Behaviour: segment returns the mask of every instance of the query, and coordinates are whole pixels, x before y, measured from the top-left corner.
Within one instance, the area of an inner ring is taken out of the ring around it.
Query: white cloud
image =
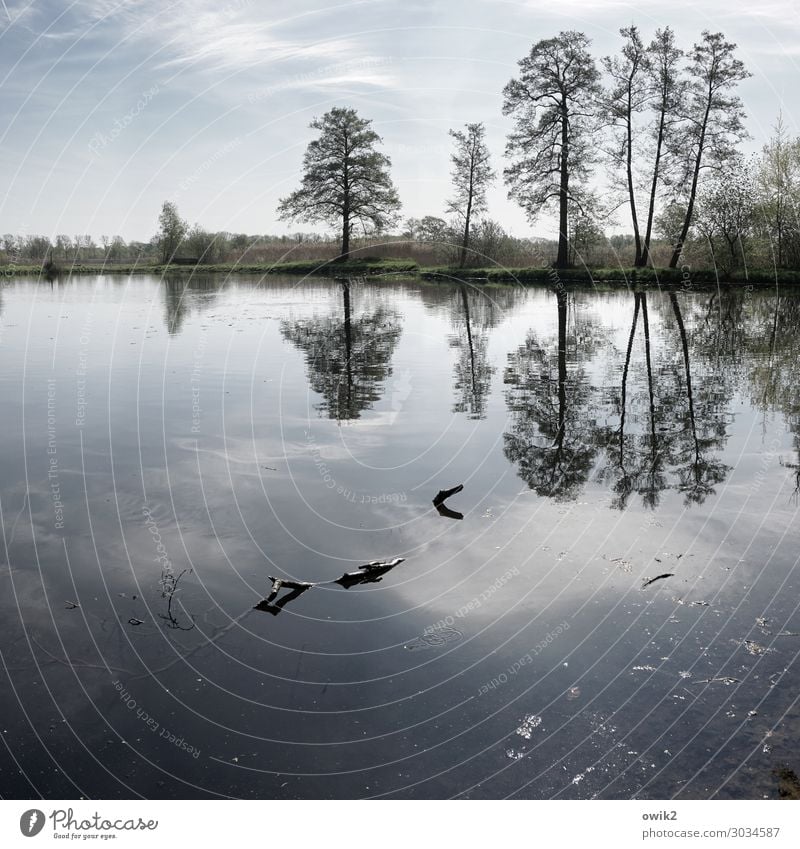
[[[354,45],[346,39],[331,39],[314,42],[287,39],[278,36],[277,32],[288,19],[275,20],[272,8],[269,21],[264,21],[264,7],[249,0],[232,0],[225,5],[208,0],[179,0],[165,5],[157,0],[134,0],[120,3],[113,0],[91,0],[79,6],[84,17],[90,20],[104,19],[114,26],[120,40],[128,35],[147,44],[154,54],[159,53],[168,57],[158,67],[190,67],[196,70],[208,72],[247,70],[264,63],[272,63],[290,59],[330,60],[339,57],[352,56]]]

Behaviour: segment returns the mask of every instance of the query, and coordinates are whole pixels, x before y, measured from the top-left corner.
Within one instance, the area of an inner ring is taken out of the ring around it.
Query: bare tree
[[[72,243],[69,235],[63,234],[56,235],[55,248],[59,251],[61,251],[62,259],[66,262],[68,258],[68,254],[71,248]]]
[[[744,111],[740,98],[732,93],[738,83],[751,76],[742,62],[733,55],[737,45],[726,41],[723,34],[704,31],[701,42],[694,45],[690,58],[690,78],[684,139],[681,146],[689,152],[686,175],[689,185],[685,217],[675,244],[669,267],[674,269],[678,265],[692,221],[701,169],[709,163],[718,165],[731,157],[735,144],[747,136],[743,123]]]
[[[634,177],[634,141],[636,116],[644,110],[651,96],[648,80],[650,68],[650,56],[644,45],[637,26],[619,29],[624,41],[620,57],[604,57],[602,63],[612,82],[605,106],[613,128],[611,148],[609,154],[612,163],[619,168],[624,168],[624,181],[634,234],[635,257],[634,265],[642,266],[643,249],[636,203],[636,185]]]
[[[366,230],[380,231],[395,222],[400,202],[389,173],[390,159],[375,149],[382,139],[371,127],[372,121],[360,118],[355,110],[337,107],[311,122],[310,127],[320,131],[319,137],[308,144],[304,157],[301,188],[279,202],[278,213],[281,219],[328,223],[341,228],[342,238],[340,260],[349,259],[351,234],[354,225],[359,224]]]
[[[546,207],[556,203],[559,211],[559,234],[556,267],[563,268],[569,265],[568,233],[570,204],[579,203],[575,188],[586,179],[595,158],[595,143],[592,133],[596,125],[597,105],[600,95],[599,73],[594,60],[588,51],[590,40],[582,33],[566,31],[553,38],[540,41],[533,46],[529,55],[519,61],[519,77],[510,81],[504,89],[503,113],[515,117],[515,126],[508,138],[506,152],[513,162],[504,172],[511,197],[517,200],[532,220]]]
[[[490,164],[490,154],[485,141],[485,126],[481,123],[465,124],[465,131],[450,130],[449,134],[455,141],[455,151],[451,156],[454,196],[447,203],[447,211],[457,216],[463,226],[459,267],[465,266],[470,237],[470,228],[473,216],[486,211],[486,190],[496,175]]]
[[[674,32],[668,27],[656,31],[654,39],[647,49],[648,54],[652,105],[655,115],[653,130],[654,151],[645,234],[640,259],[641,266],[652,264],[650,249],[659,184],[664,178],[664,152],[669,148],[671,139],[678,122],[685,91],[685,84],[681,76],[680,63],[683,53],[675,44]]]

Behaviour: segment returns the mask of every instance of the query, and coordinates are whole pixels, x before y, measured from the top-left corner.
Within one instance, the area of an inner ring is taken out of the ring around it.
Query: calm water
[[[146,277],[84,277],[52,283],[15,279],[0,291],[2,378],[0,629],[0,795],[7,797],[401,797],[638,798],[777,797],[796,781],[800,637],[797,512],[800,435],[800,301],[782,293],[613,293],[386,282],[373,284],[243,278],[163,281]],[[320,584],[312,589],[272,588],[271,577]],[[465,487],[435,509],[433,496],[460,483]],[[405,562],[360,572],[359,565],[398,557]]]

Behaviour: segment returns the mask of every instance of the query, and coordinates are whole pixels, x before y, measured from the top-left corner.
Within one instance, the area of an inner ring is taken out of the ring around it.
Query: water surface
[[[4,440],[0,444],[2,727],[0,792],[4,797],[493,798],[775,798],[795,781],[799,630],[796,527],[800,461],[799,300],[783,292],[610,292],[407,282],[310,280],[86,276],[56,281],[12,280],[0,292]],[[270,598],[273,578],[320,584],[305,591],[284,587]],[[366,562],[403,560],[346,580]],[[465,486],[436,509],[431,499],[458,484]]]

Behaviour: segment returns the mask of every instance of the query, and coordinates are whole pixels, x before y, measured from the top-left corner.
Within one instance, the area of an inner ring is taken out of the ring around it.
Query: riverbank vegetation
[[[55,274],[153,274],[170,278],[190,278],[213,274],[236,275],[282,275],[380,278],[415,277],[433,281],[468,281],[474,284],[533,284],[553,286],[583,285],[644,288],[655,287],[690,289],[705,289],[719,285],[755,287],[774,287],[778,285],[800,285],[800,274],[790,270],[755,270],[741,269],[725,274],[713,268],[691,270],[662,268],[606,267],[591,268],[579,266],[560,270],[549,267],[468,267],[440,265],[424,266],[409,260],[352,259],[343,264],[335,258],[327,261],[306,260],[268,264],[223,263],[191,265],[111,264],[94,263],[69,266],[58,270]],[[0,279],[10,280],[17,276],[38,276],[44,273],[41,265],[0,266]]]

